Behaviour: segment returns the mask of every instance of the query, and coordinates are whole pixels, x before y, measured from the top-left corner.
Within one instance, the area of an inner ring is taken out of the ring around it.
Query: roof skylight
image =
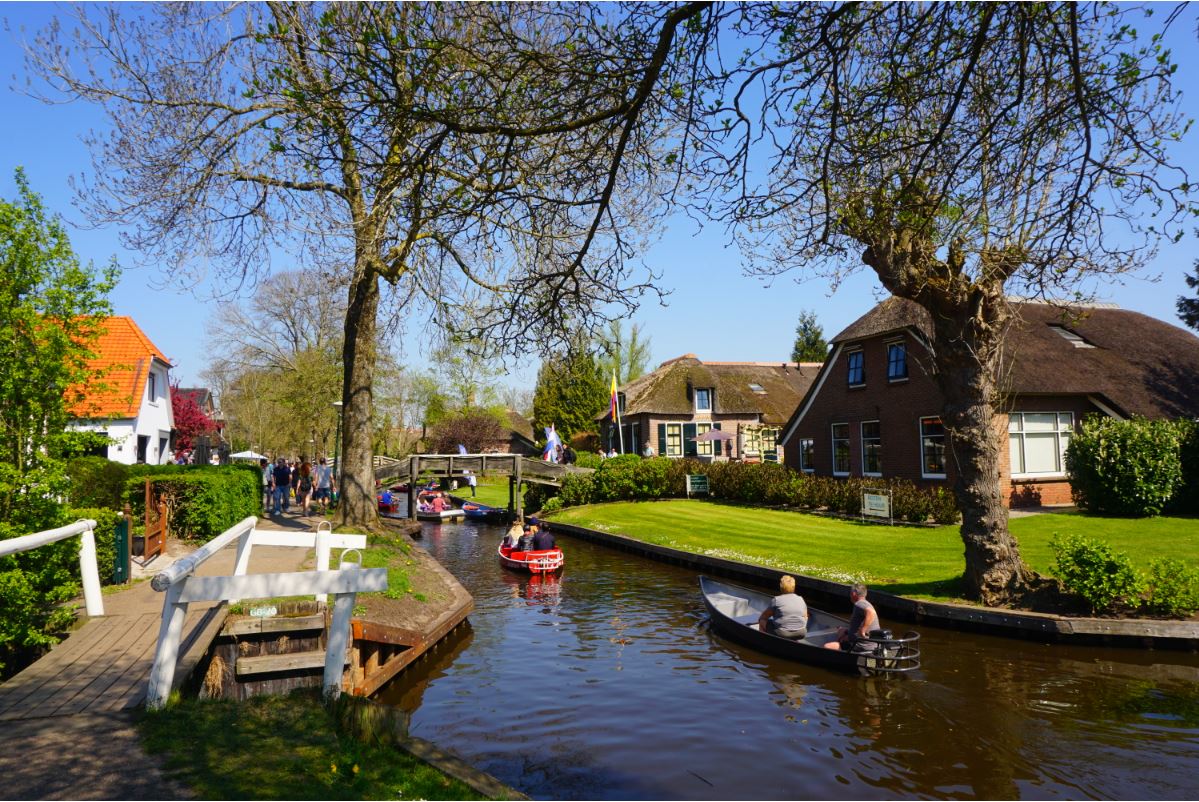
[[[1063,326],[1050,324],[1050,328],[1063,338],[1070,342],[1076,348],[1094,348],[1095,346],[1088,342],[1081,336]]]

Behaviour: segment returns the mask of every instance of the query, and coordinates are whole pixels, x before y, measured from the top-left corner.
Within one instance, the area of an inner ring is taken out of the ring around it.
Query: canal
[[[379,699],[409,712],[411,734],[434,741],[535,799],[660,799],[947,798],[1194,798],[1199,767],[1199,657],[1191,654],[1051,646],[922,628],[923,670],[903,679],[863,679],[770,658],[724,640],[709,631],[694,572],[560,536],[568,560],[561,578],[536,579],[501,568],[494,552],[503,529],[471,523],[425,527],[422,545],[459,579],[476,598],[470,624],[389,687]]]

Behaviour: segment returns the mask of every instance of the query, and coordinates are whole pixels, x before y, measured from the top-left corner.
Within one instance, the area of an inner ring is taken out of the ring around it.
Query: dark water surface
[[[1051,646],[922,628],[924,669],[904,679],[864,679],[777,660],[723,640],[709,631],[694,572],[560,536],[568,561],[561,578],[537,579],[501,568],[495,554],[502,528],[470,524],[425,526],[423,544],[476,598],[470,626],[382,692],[380,699],[411,713],[411,734],[436,742],[532,797],[568,799],[756,799],[942,797],[1021,798],[1194,798],[1199,795],[1199,655]]]

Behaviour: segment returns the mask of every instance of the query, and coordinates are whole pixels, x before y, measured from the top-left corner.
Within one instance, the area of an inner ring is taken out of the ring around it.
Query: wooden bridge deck
[[[138,707],[145,697],[161,619],[163,594],[154,591],[146,581],[105,598],[105,616],[92,618],[38,661],[0,685],[0,721],[73,716],[88,713],[115,713]],[[220,630],[227,616],[227,604],[194,603],[188,609],[175,684],[180,685],[190,674]],[[299,570],[308,553],[305,549],[262,546],[253,549],[249,573]],[[199,575],[232,574],[236,549],[228,547],[202,565]]]

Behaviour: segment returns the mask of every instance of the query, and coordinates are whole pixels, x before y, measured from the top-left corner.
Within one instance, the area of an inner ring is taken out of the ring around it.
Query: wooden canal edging
[[[919,600],[870,589],[869,598],[880,613],[890,618],[944,628],[1040,642],[1199,651],[1199,622],[1144,619],[1114,619],[1074,617]],[[776,587],[780,576],[791,572],[645,543],[633,538],[558,522],[551,519],[547,521],[552,530],[663,562],[674,564],[768,588]],[[849,585],[794,573],[798,593],[829,603],[834,612],[842,604],[847,610]]]

